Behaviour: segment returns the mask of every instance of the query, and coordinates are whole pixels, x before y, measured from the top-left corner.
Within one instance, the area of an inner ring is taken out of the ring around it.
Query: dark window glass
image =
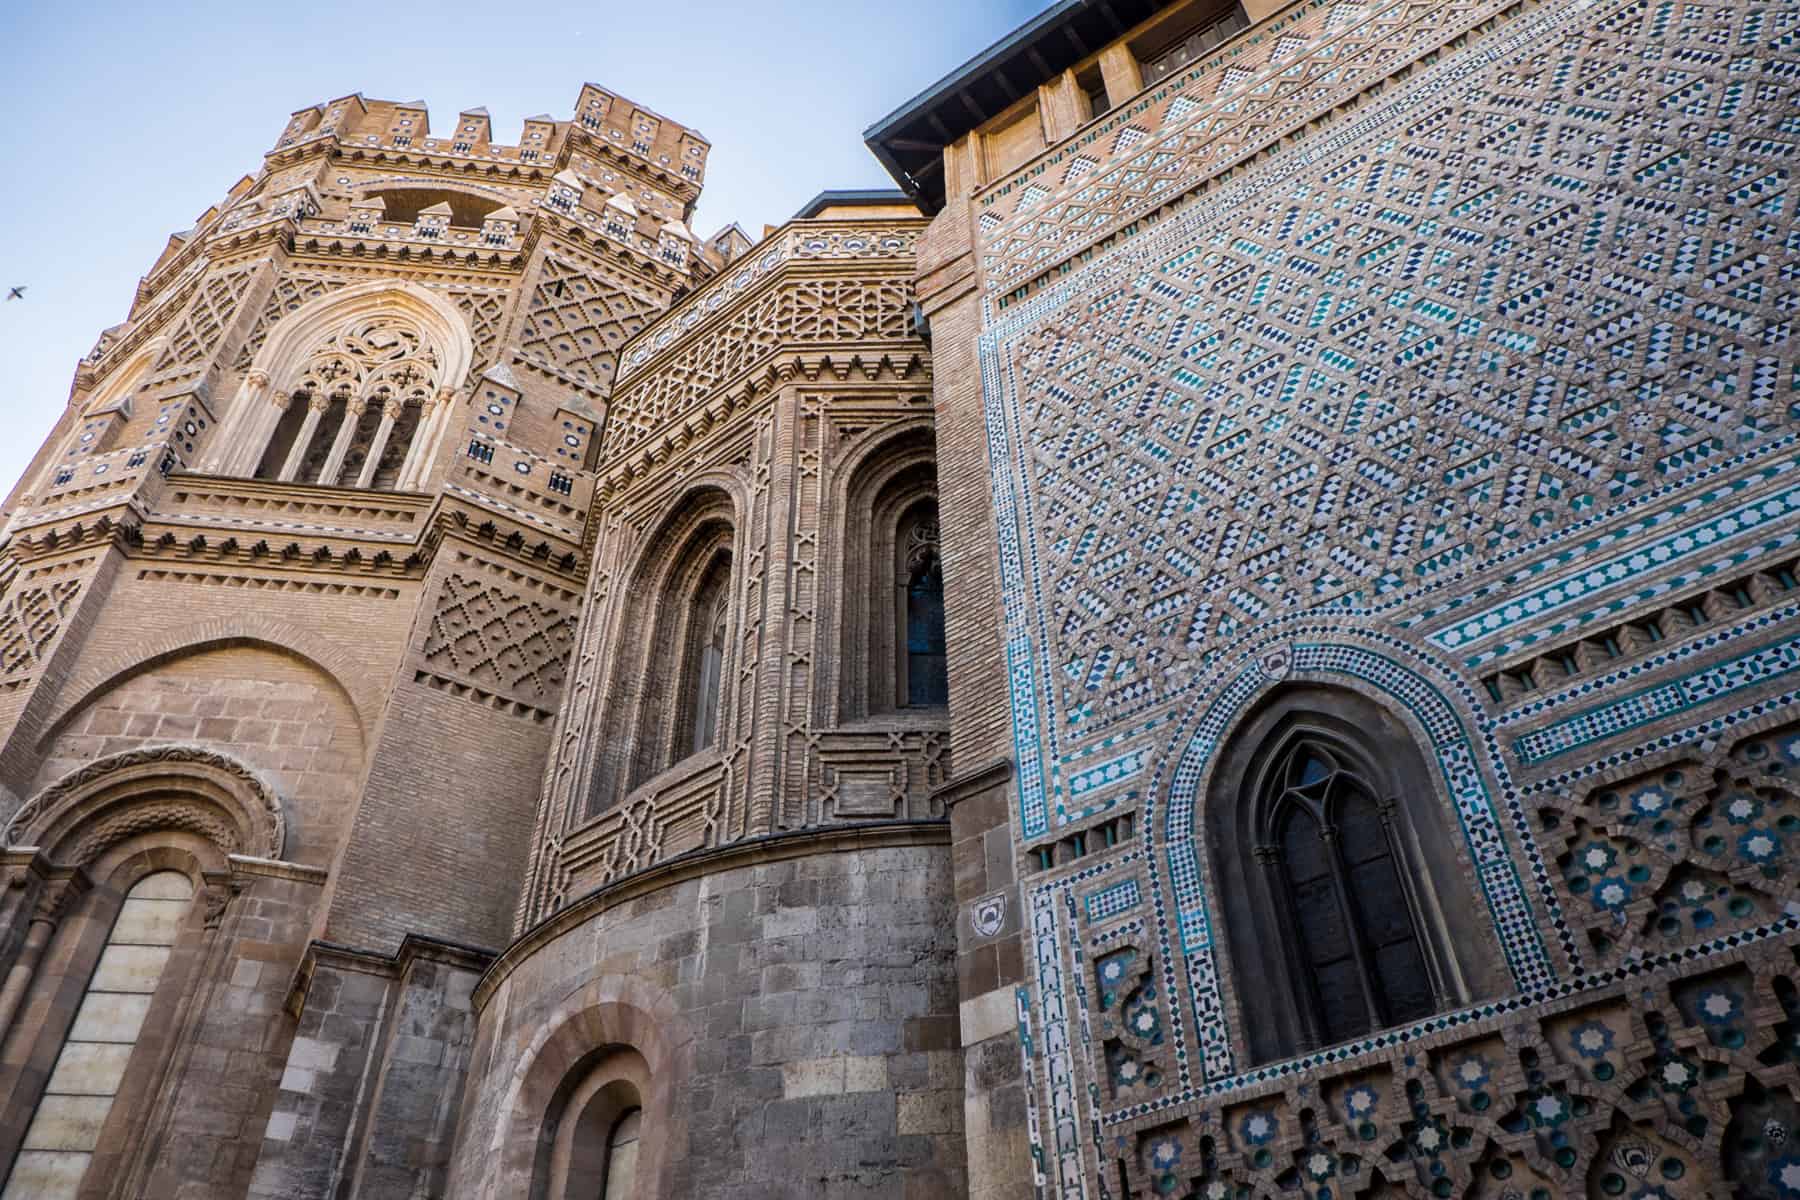
[[[1324,748],[1304,745],[1293,751],[1276,777],[1282,790],[1272,812],[1287,893],[1287,912],[1297,958],[1305,973],[1303,1002],[1317,1035],[1329,1044],[1361,1036],[1374,1027],[1411,1021],[1434,1011],[1434,995],[1384,815],[1364,784]]]
[[[907,591],[907,681],[908,703],[915,706],[941,706],[947,704],[948,697],[943,586],[941,568],[934,554],[928,563],[915,570]]]

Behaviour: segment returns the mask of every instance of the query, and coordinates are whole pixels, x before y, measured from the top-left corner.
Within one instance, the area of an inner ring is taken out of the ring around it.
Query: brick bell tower
[[[450,1138],[384,1141],[384,1128],[420,1128],[460,1070],[474,976],[509,936],[592,548],[595,448],[621,345],[744,248],[741,236],[702,242],[689,227],[710,148],[699,134],[598,86],[585,85],[571,118],[531,117],[512,146],[496,143],[485,109],[466,110],[435,133],[425,105],[345,96],[295,113],[260,166],[168,244],[137,288],[128,313],[78,365],[67,409],[0,514],[0,819],[6,820],[0,900],[0,1165],[13,1164],[4,1195],[166,1194],[196,1179],[214,1194],[308,1194],[348,1177],[410,1179],[435,1195]]]

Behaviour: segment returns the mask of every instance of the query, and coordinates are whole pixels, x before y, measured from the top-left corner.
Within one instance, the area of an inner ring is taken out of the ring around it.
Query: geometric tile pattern
[[[1800,486],[1721,510],[1718,502],[1751,480],[1737,480],[1696,495],[1667,514],[1672,519],[1693,515],[1660,540],[1638,543],[1610,558],[1595,558],[1592,553],[1613,538],[1596,538],[1508,577],[1504,582],[1506,599],[1484,610],[1462,616],[1454,625],[1430,635],[1429,642],[1446,649],[1457,649],[1591,598],[1602,591],[1645,580],[1653,590],[1631,598],[1645,598],[1669,589],[1674,569],[1701,555],[1716,554],[1724,543],[1738,534],[1763,529],[1788,529],[1787,535],[1769,544],[1775,550],[1792,544],[1792,528],[1800,517]],[[1525,591],[1514,590],[1537,571],[1561,565],[1567,573]],[[1524,640],[1467,660],[1471,668],[1530,643]],[[1622,534],[1641,533],[1641,522],[1634,522]],[[1674,576],[1685,584],[1690,577]]]
[[[1716,659],[1686,675],[1680,676],[1559,718],[1514,739],[1513,746],[1522,763],[1534,765],[1629,730],[1692,709],[1716,699],[1800,671],[1800,636],[1795,636],[1722,660]],[[1786,615],[1790,621],[1795,615],[1790,608]]]
[[[1355,95],[1370,77],[1383,76],[1490,19],[1506,6],[1487,0],[1459,0],[1372,5],[1314,0],[1234,41],[1229,54],[1212,56],[1167,79],[1149,96],[1114,112],[980,198],[984,277],[989,293],[1008,291],[1241,157],[1262,148]],[[1057,165],[1074,156],[1055,191],[1045,186]]]
[[[1729,794],[1682,767],[1694,869],[1659,866],[1611,882],[1604,859],[1650,853],[1610,809],[1558,826],[1544,814],[1568,793],[1521,789],[1510,774],[1651,721],[1704,705],[1710,731],[1773,711],[1767,688],[1800,664],[1786,605],[1722,628],[1672,626],[1673,646],[1516,705],[1499,721],[1473,670],[1699,584],[1783,564],[1793,543],[1800,350],[1792,334],[1800,251],[1791,178],[1800,142],[1800,9],[1770,1],[1560,0],[1529,6],[1324,1],[1299,6],[1082,133],[977,198],[987,322],[980,349],[1024,851],[1117,803],[1138,807],[1141,845],[1028,883],[1035,1094],[1047,1117],[1034,1143],[1050,1194],[1085,1196],[1123,1176],[1130,1194],[1365,1193],[1369,1176],[1333,1183],[1343,1157],[1294,1158],[1298,1146],[1345,1143],[1229,1108],[1181,1119],[1170,1109],[1265,1086],[1398,1045],[1616,982],[1602,972],[1672,971],[1664,945],[1703,955],[1794,932],[1796,913],[1757,873],[1800,820],[1773,784]],[[1423,732],[1517,989],[1508,999],[1344,1048],[1244,1072],[1236,1064],[1193,807],[1235,718],[1290,674],[1383,696]],[[1168,1055],[1111,1037],[1104,1006],[1090,1010],[1076,911],[1096,922],[1133,914],[1131,941],[1106,938],[1096,966],[1152,971]],[[1565,1195],[1571,1178],[1485,1144],[1454,1159],[1386,1152],[1472,1196],[1470,1170]],[[1159,1119],[1181,1131],[1104,1173],[1083,1170]],[[1495,1114],[1526,1129],[1557,1120],[1557,1094]],[[1628,890],[1635,950],[1599,931]],[[1264,146],[1276,152],[1227,178],[1221,169]],[[1290,131],[1333,107],[1342,113],[1280,147]],[[1584,783],[1595,807],[1627,793]],[[1343,103],[1405,66],[1388,88]]]
[[[1383,604],[1647,491],[1701,473],[1713,462],[1784,432],[1797,357],[1791,322],[1777,307],[1800,257],[1786,192],[1753,183],[1789,171],[1786,130],[1800,90],[1785,71],[1763,71],[1751,87],[1720,45],[1745,47],[1778,63],[1794,61],[1791,9],[1698,5],[1679,21],[1649,2],[1613,5],[1605,19],[1576,30],[1564,8],[1540,9],[1506,55],[1486,39],[1383,101],[1305,171],[1255,173],[1158,224],[1069,280],[1005,312],[983,338],[992,453],[1018,535],[1018,598],[1041,599],[1008,630],[1023,712],[1040,746],[1025,754],[1028,837],[1076,816],[1058,772],[1085,745],[1166,706],[1241,631],[1298,607]],[[1621,79],[1620,61],[1671,85],[1648,105]],[[1675,148],[1672,138],[1692,125],[1704,152]],[[1506,172],[1469,170],[1473,161],[1510,163]]]
[[[1100,923],[1134,909],[1142,902],[1137,879],[1128,879],[1119,883],[1088,893],[1083,901],[1087,919],[1090,923]]]

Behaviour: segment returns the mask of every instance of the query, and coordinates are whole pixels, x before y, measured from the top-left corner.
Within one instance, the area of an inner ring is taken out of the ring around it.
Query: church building
[[[891,190],[825,190],[779,228],[693,227],[711,147],[670,94],[630,99],[595,83],[498,141],[488,114],[348,94],[293,113],[262,161],[168,244],[75,372],[67,407],[0,514],[0,1200],[1561,1200],[1800,1200],[1800,9],[1790,0],[1061,0],[867,129]]]

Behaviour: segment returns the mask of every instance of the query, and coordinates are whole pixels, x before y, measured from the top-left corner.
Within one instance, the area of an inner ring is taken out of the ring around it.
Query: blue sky
[[[523,117],[543,112],[566,119],[583,81],[592,80],[698,130],[713,143],[705,192],[694,223],[703,236],[736,219],[755,236],[764,223],[779,223],[823,187],[886,187],[888,179],[861,143],[860,131],[1044,7],[1044,0],[779,0],[754,6],[703,2],[502,4],[447,0],[421,7],[311,0],[304,4],[182,3],[147,5],[110,0],[84,5],[0,0],[0,163],[0,290],[27,284],[26,299],[0,304],[0,356],[7,374],[0,400],[0,496],[9,489],[67,402],[73,367],[101,330],[124,319],[132,291],[171,233],[187,228],[243,174],[253,173],[294,109],[355,91],[376,99],[425,100],[439,129],[466,107],[487,106],[497,142],[515,143]]]

